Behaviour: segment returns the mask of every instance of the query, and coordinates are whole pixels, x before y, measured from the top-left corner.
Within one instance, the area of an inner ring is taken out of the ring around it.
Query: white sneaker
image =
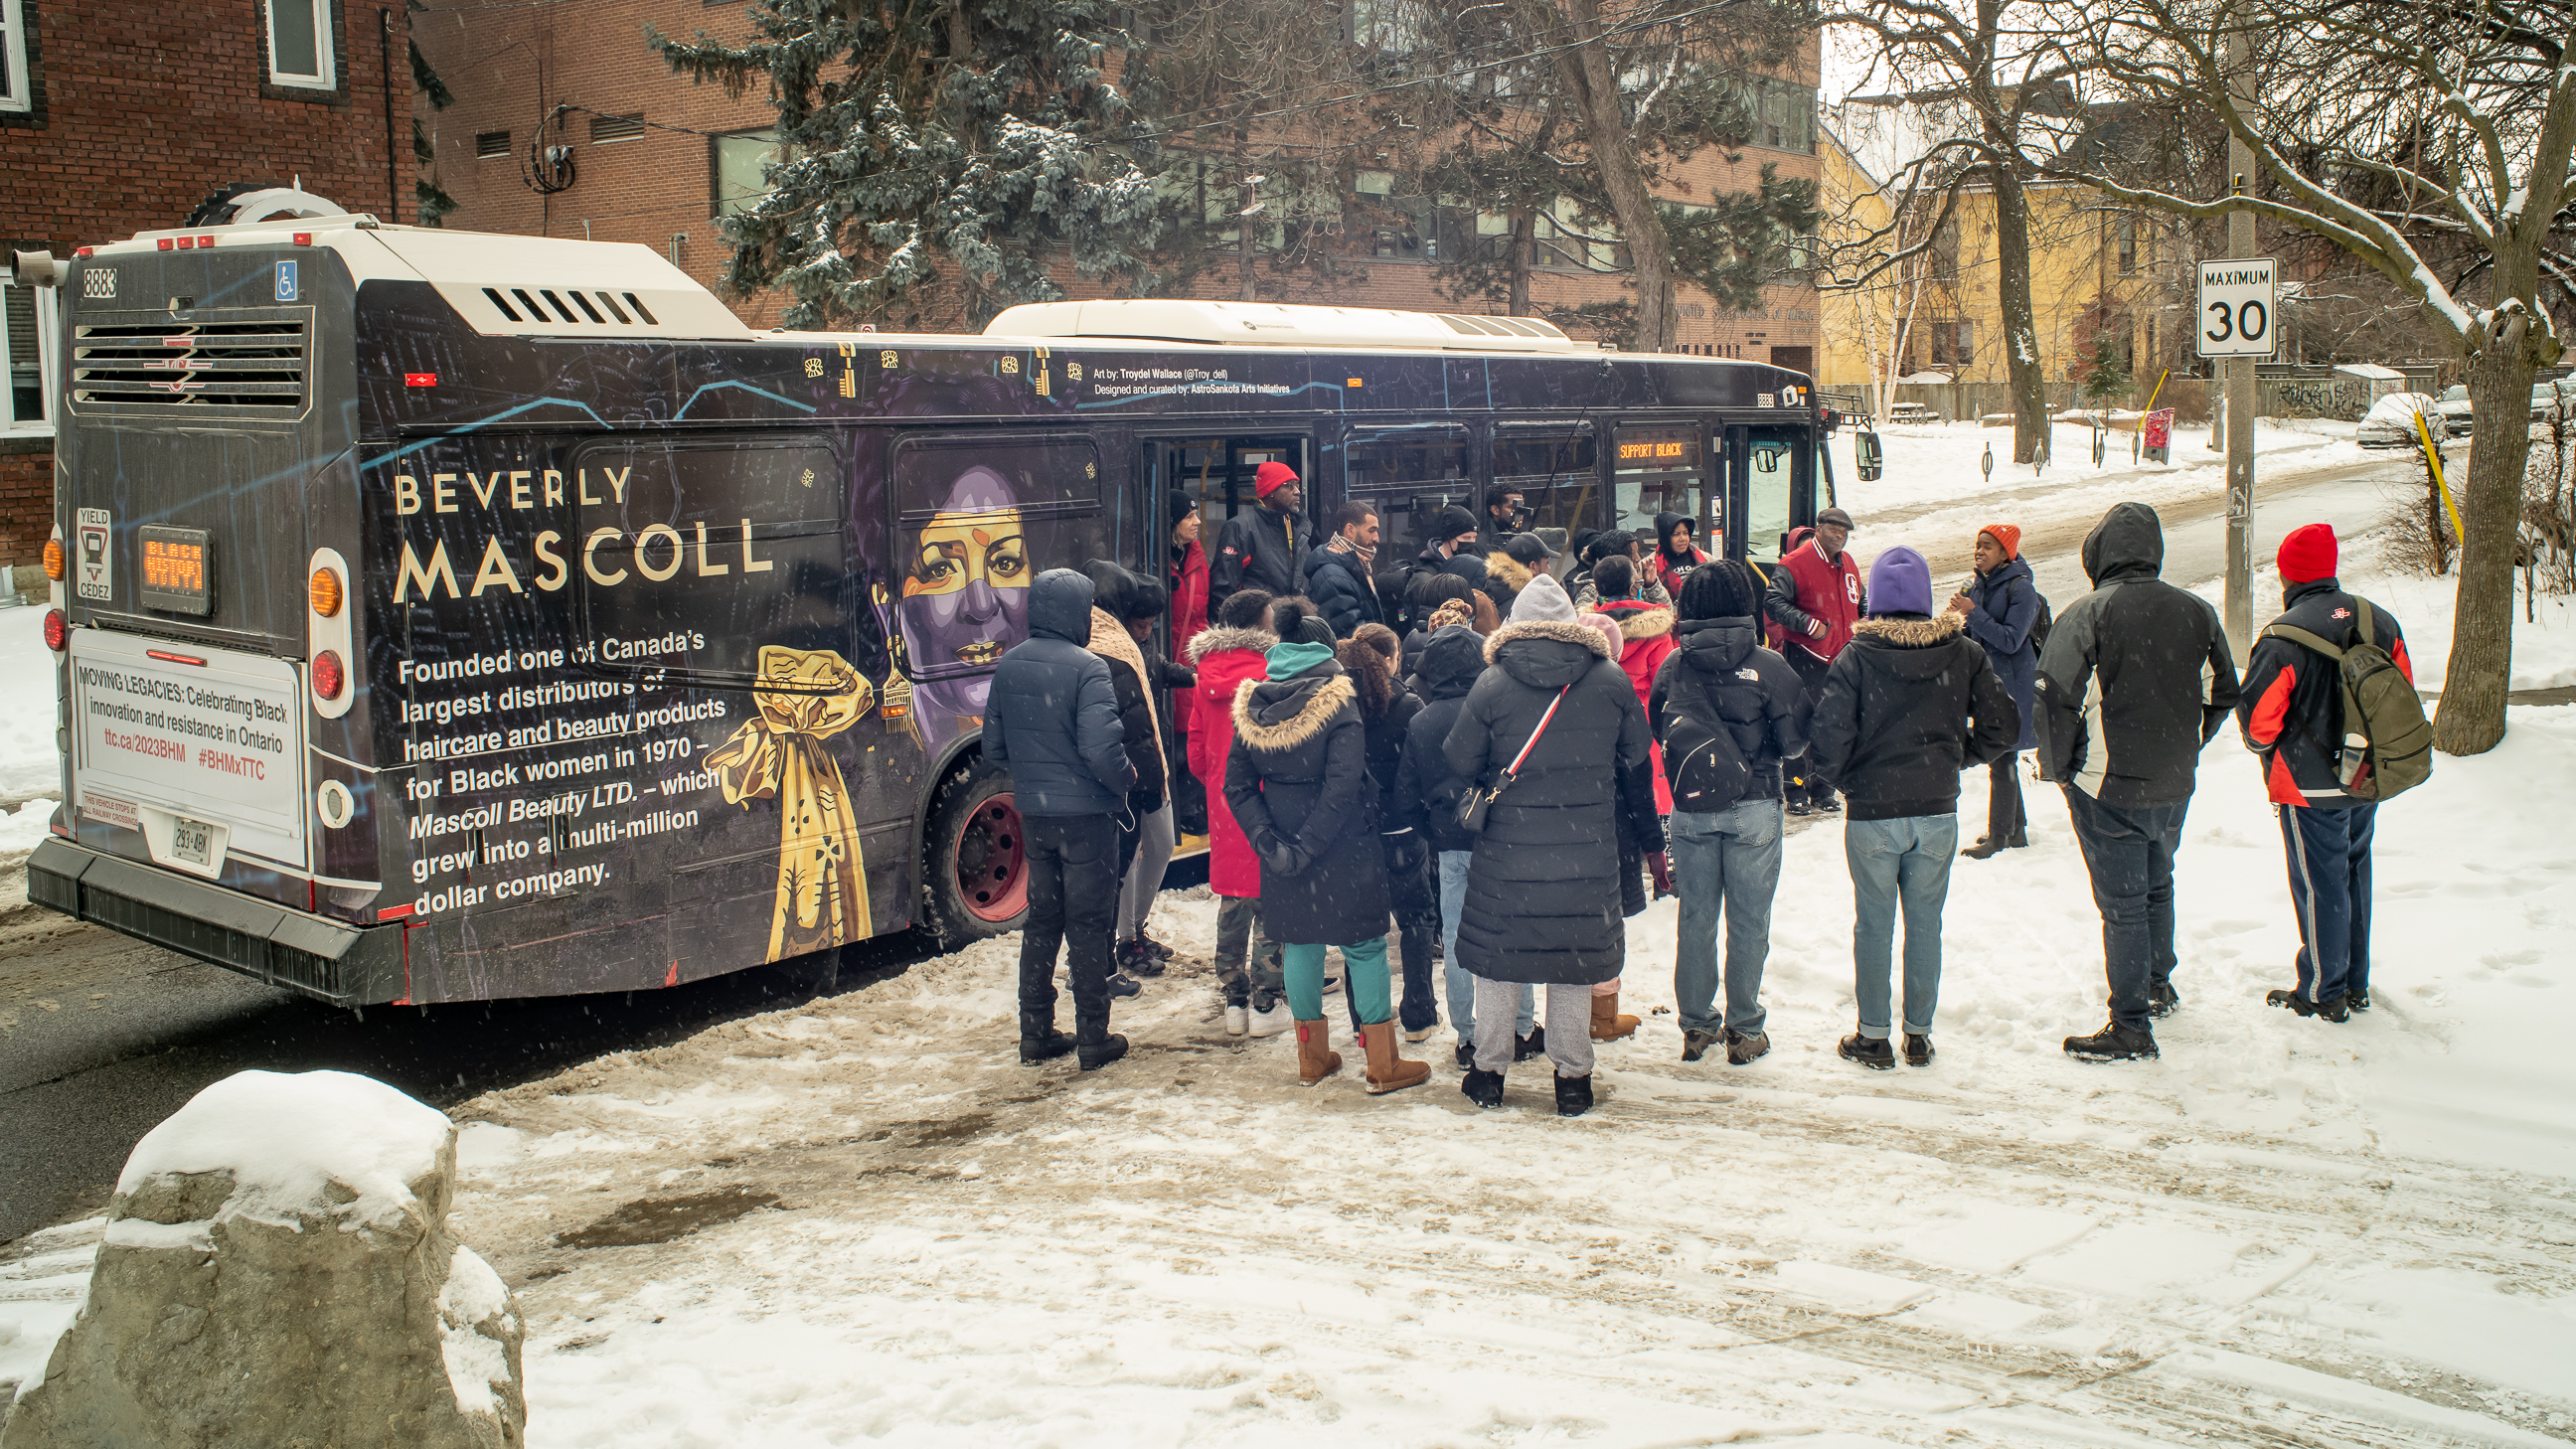
[[[1229,1036],[1244,1036],[1249,1029],[1249,1013],[1246,1005],[1227,1004],[1224,1009],[1225,1031]]]
[[[1289,1031],[1294,1025],[1294,1019],[1283,997],[1266,1010],[1250,1013],[1249,1021],[1250,1035],[1254,1037],[1270,1037]]]

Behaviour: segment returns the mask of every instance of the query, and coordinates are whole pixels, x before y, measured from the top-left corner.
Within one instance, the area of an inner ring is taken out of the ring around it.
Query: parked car
[[[2473,410],[2466,385],[2453,385],[2441,394],[2436,405],[2447,432],[2453,436],[2464,436],[2473,431]]]
[[[2394,393],[2384,395],[2374,402],[2358,426],[2356,440],[2363,447],[2419,446],[2416,418],[2419,413],[2430,414],[2437,423],[2440,419],[2437,400],[2421,393]]]

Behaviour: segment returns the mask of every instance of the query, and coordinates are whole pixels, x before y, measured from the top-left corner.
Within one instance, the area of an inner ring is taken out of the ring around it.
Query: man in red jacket
[[[2267,1003],[2336,1022],[2369,1007],[2368,950],[2375,802],[2350,793],[2350,768],[2360,763],[2358,751],[2347,752],[2343,688],[2337,662],[2267,629],[2254,643],[2236,715],[2247,744],[2257,753],[2282,832],[2302,946],[2296,961],[2297,987],[2267,993]],[[2371,611],[2371,639],[2412,683],[2411,661],[2397,619],[2338,587],[2338,543],[2330,526],[2312,523],[2286,536],[2277,555],[2287,610],[2273,624],[2295,628],[2346,649],[2360,642],[2360,613]]]
[[[1867,594],[1859,568],[1845,546],[1854,524],[1846,511],[1833,506],[1819,513],[1811,536],[1788,552],[1772,572],[1763,608],[1785,640],[1781,651],[1803,682],[1810,707],[1819,699],[1828,668],[1853,636],[1854,627],[1868,610]],[[1841,807],[1831,786],[1794,762],[1786,786],[1788,812],[1793,815],[1836,811]]]

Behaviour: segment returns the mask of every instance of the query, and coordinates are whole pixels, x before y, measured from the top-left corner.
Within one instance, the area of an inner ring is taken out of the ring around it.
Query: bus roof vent
[[[309,315],[298,313],[247,317],[239,313],[203,312],[167,321],[76,325],[69,392],[75,409],[136,408],[158,413],[176,409],[192,415],[214,409],[239,410],[266,416],[294,417],[306,406],[309,362]]]
[[[1007,309],[986,326],[985,335],[1003,337],[1124,339],[1283,347],[1379,350],[1449,350],[1560,353],[1575,351],[1577,345],[1553,325],[1534,319],[1437,314],[1381,309],[1189,300],[1122,300],[1027,304]]]

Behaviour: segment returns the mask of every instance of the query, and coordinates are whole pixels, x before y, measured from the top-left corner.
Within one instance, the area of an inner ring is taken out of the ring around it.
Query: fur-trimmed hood
[[[1263,654],[1280,642],[1277,635],[1269,631],[1251,628],[1216,626],[1202,631],[1188,640],[1185,649],[1194,667],[1202,667],[1209,656],[1227,650],[1244,650]]]
[[[1355,686],[1335,663],[1283,681],[1248,680],[1238,687],[1232,711],[1237,740],[1251,748],[1274,753],[1289,750],[1313,740],[1346,711],[1354,722],[1357,718]]]
[[[1484,559],[1487,577],[1497,586],[1507,592],[1516,592],[1525,587],[1535,575],[1532,570],[1515,560],[1498,548]]]
[[[1617,622],[1623,639],[1632,643],[1671,634],[1675,626],[1677,614],[1671,606],[1657,605],[1633,598],[1601,604],[1594,612],[1610,617]]]
[[[1525,686],[1550,690],[1562,688],[1583,677],[1600,662],[1612,661],[1616,657],[1605,630],[1572,619],[1566,620],[1522,620],[1504,625],[1486,640],[1485,659]]]
[[[1091,612],[1092,630],[1087,646],[1091,652],[1105,659],[1126,664],[1133,672],[1141,692],[1147,720],[1152,732],[1155,760],[1168,775],[1169,765],[1163,747],[1156,695],[1141,647],[1120,621],[1095,604]]]
[[[1594,628],[1572,620],[1524,620],[1502,625],[1485,639],[1484,658],[1489,665],[1500,662],[1499,652],[1505,644],[1520,639],[1547,639],[1578,645],[1605,660],[1612,657],[1608,641]]]
[[[1854,627],[1854,637],[1878,640],[1898,648],[1915,649],[1928,648],[1964,634],[1966,622],[1964,615],[1946,612],[1925,617],[1874,616],[1859,621]]]

